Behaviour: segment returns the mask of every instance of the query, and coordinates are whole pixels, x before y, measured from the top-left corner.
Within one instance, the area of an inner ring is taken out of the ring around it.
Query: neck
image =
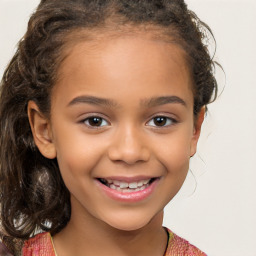
[[[87,255],[124,256],[140,255],[141,256],[163,256],[164,254],[167,242],[167,235],[162,226],[163,216],[163,212],[160,212],[145,226],[139,229],[131,231],[125,231],[114,228],[100,220],[94,221],[92,216],[79,216],[72,212],[70,221],[64,229],[53,238],[55,246],[58,256],[69,256],[74,255],[78,256]]]

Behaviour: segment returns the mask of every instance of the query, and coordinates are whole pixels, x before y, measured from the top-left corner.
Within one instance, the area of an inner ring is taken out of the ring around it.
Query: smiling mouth
[[[125,193],[129,193],[134,192],[141,191],[145,189],[153,183],[157,178],[146,179],[134,182],[130,182],[114,180],[101,178],[98,178],[99,181],[104,185],[110,188],[111,189],[119,191]]]

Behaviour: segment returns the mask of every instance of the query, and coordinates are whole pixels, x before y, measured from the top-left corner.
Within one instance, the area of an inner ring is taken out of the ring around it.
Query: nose
[[[146,140],[140,131],[134,127],[123,127],[123,129],[119,129],[116,133],[114,137],[108,150],[108,155],[110,160],[115,161],[125,162],[125,163],[130,165],[134,164],[138,162],[145,162],[149,160],[150,156],[150,150],[148,146],[146,145],[145,140]]]

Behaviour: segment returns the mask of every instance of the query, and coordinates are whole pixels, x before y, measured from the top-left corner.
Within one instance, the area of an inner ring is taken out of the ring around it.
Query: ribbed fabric
[[[45,232],[37,235],[34,237],[26,241],[23,247],[22,254],[22,256],[56,256],[54,250],[50,233]],[[166,252],[164,256],[207,256],[207,255],[194,246],[184,239],[176,235],[168,229],[166,229],[169,237]]]
[[[39,234],[34,237],[30,239],[25,242],[22,251],[22,256],[55,256],[54,250],[50,233],[46,232]]]
[[[207,256],[207,255],[194,246],[189,243],[189,242],[173,233],[171,230],[167,229],[169,237],[167,250],[166,251],[165,256]]]

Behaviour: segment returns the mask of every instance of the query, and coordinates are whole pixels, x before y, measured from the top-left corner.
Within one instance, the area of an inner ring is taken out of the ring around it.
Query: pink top
[[[56,256],[50,233],[45,232],[37,235],[34,237],[26,241],[23,247],[22,252],[22,256]],[[169,236],[167,248],[164,256],[206,256],[206,254],[199,250],[199,249],[192,245],[187,241],[180,237],[176,235],[168,229],[166,229],[168,233]]]
[[[171,230],[167,229],[169,237],[168,242],[167,248],[164,256],[207,256],[207,255],[197,248],[189,243],[189,242],[173,233]]]
[[[56,256],[55,253],[54,247],[53,245],[51,236],[49,232],[43,232],[45,233],[41,233],[30,239],[25,242],[22,251],[22,256]]]

